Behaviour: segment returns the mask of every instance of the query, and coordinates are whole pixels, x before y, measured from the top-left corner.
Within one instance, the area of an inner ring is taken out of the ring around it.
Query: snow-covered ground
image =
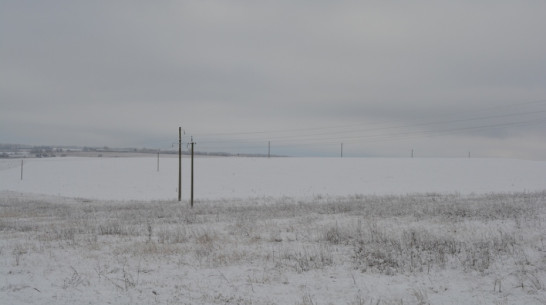
[[[189,160],[183,160],[183,203],[177,202],[177,158],[161,158],[159,172],[156,158],[57,158],[53,159],[25,159],[21,181],[21,160],[0,160],[0,304],[375,304],[546,304],[546,162],[494,159],[440,159],[200,158],[195,160],[195,208],[189,209]]]
[[[500,192],[519,192],[546,189],[546,162],[499,159],[408,159],[352,158],[196,158],[194,162],[194,193],[196,199],[216,199],[266,197],[312,198],[318,196],[342,196],[358,194],[395,195],[421,192],[458,193],[462,194]],[[178,172],[178,158],[160,158],[158,172],[156,158],[71,158],[25,159],[23,167],[23,180],[21,180],[21,160],[0,160],[0,190],[110,200],[167,200],[177,198]],[[182,196],[186,201],[190,195],[190,161],[184,158]]]

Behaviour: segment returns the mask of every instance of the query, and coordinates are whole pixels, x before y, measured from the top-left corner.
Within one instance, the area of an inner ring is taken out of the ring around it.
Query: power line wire
[[[281,133],[290,133],[302,131],[310,131],[334,129],[349,128],[354,128],[354,127],[370,125],[370,122],[362,123],[344,125],[313,127],[300,128],[252,131],[233,132],[213,133],[197,133],[196,136],[203,137],[229,136],[246,135],[263,135]],[[538,100],[534,101],[492,106],[477,109],[473,109],[473,114],[493,109],[497,109],[515,107],[520,107],[524,105],[542,104],[546,104],[546,100]],[[388,128],[397,128],[417,126],[437,124],[440,123],[475,120],[486,119],[489,117],[481,117],[465,119],[461,119],[423,123],[412,124],[390,127],[379,127],[379,129]],[[495,117],[503,117],[526,114],[536,113],[538,112],[528,112],[530,113],[508,114],[496,116],[491,116],[488,118]],[[546,112],[546,111],[539,111],[542,113]],[[450,116],[454,115],[452,112]],[[320,133],[316,135],[321,135]]]

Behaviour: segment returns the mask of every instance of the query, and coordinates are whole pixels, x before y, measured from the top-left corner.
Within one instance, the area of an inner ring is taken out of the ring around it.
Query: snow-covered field
[[[183,163],[183,204],[177,201],[177,158],[162,158],[158,169],[156,158],[57,158],[53,159],[25,159],[21,181],[21,160],[0,160],[0,304],[546,304],[546,162],[494,159],[442,159],[200,158],[195,160],[195,208],[189,209],[189,159]]]
[[[419,192],[460,193],[520,192],[546,189],[546,162],[498,159],[437,159],[327,158],[198,158],[194,160],[195,199],[219,199],[261,197],[287,197],[305,199],[321,196],[374,195],[399,195]],[[96,199],[117,200],[169,200],[177,198],[178,175],[178,158],[160,158],[158,172],[156,158],[71,158],[25,159],[23,167],[23,178],[21,182],[21,160],[0,160],[0,190]],[[182,197],[186,200],[190,197],[190,160],[183,159]]]

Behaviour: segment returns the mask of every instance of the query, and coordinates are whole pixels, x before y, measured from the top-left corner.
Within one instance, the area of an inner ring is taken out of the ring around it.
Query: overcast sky
[[[409,156],[413,148],[416,156],[439,157],[465,157],[469,152],[478,157],[508,157],[546,160],[546,1],[297,1],[207,1],[20,1],[0,0],[0,143],[168,148],[177,141],[179,125],[196,140],[199,150],[267,153],[269,140],[272,153],[290,155],[335,156],[340,154],[342,142],[345,156]]]

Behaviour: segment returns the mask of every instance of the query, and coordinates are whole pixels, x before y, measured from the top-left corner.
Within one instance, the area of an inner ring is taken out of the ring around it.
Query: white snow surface
[[[21,178],[21,160],[0,160],[0,304],[239,304],[342,305],[511,304],[546,304],[546,162],[504,159],[278,158],[197,158],[194,163],[196,208],[190,209],[187,203],[190,193],[190,159],[183,160],[183,204],[177,202],[178,158],[161,157],[158,171],[156,158],[133,158],[71,158],[25,159]]]
[[[234,198],[269,197],[312,198],[318,196],[343,196],[359,194],[394,195],[430,192],[467,194],[476,193],[536,191],[546,188],[546,162],[505,159],[458,159],[332,158],[195,158],[194,163],[194,198],[204,200]],[[160,158],[158,172],[156,158],[72,158],[24,159],[23,177],[21,181],[21,160],[0,160],[0,189],[19,192],[110,200],[168,200],[177,198],[178,174],[178,158]],[[190,197],[190,159],[184,158],[182,166],[182,195],[185,201]]]

